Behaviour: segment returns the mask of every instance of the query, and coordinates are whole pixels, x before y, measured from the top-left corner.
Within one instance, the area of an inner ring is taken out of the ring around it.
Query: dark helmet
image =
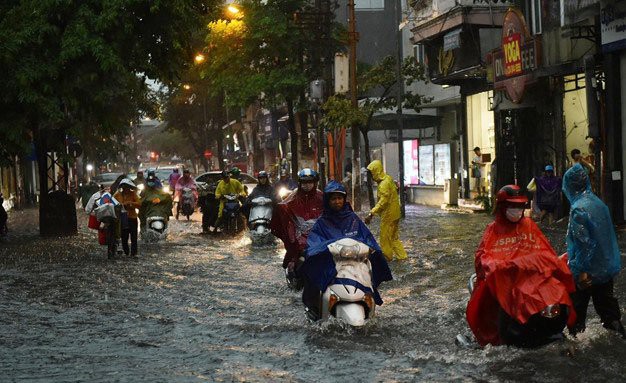
[[[230,173],[233,175],[231,176],[238,177],[240,175],[241,171],[238,167],[233,167],[230,171]]]
[[[518,185],[506,185],[499,190],[497,194],[496,199],[497,203],[506,203],[504,202],[513,203],[528,203],[528,199],[522,192]]]
[[[257,178],[259,179],[264,178],[270,179],[269,178],[269,174],[265,171],[260,171],[258,174]]]
[[[223,172],[222,170],[221,176],[222,174],[222,178],[227,178],[231,176],[230,172],[225,170]]]
[[[319,175],[316,171],[309,168],[304,168],[298,172],[298,182],[301,183],[307,181],[311,181],[315,182],[319,181]]]
[[[152,171],[148,171],[148,175],[146,179],[148,181],[156,180],[157,178],[155,172],[156,171],[150,170]]]

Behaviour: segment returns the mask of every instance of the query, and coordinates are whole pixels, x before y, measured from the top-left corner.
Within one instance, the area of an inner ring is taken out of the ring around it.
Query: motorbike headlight
[[[555,318],[559,316],[561,312],[560,305],[558,304],[553,304],[555,305],[550,305],[543,309],[540,313],[540,315],[546,318]]]
[[[339,257],[343,259],[358,259],[359,257],[359,250],[358,246],[343,246],[340,251],[339,253]]]
[[[163,192],[168,193],[170,193],[170,187],[168,185],[164,185],[163,188]]]
[[[285,187],[283,187],[279,189],[279,196],[281,199],[286,197],[290,192],[290,190]]]

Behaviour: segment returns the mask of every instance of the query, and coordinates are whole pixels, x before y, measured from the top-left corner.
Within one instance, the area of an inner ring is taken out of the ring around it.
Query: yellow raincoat
[[[392,260],[395,252],[398,259],[403,259],[407,258],[407,254],[399,238],[399,221],[401,217],[399,194],[393,178],[384,172],[382,163],[378,160],[374,160],[369,164],[367,168],[371,173],[373,178],[378,184],[377,194],[378,200],[376,206],[372,209],[370,213],[381,217],[380,230],[380,237],[379,241],[383,254],[388,260]]]
[[[247,195],[242,184],[237,180],[231,177],[228,183],[226,183],[221,179],[216,188],[215,193],[215,198],[220,201],[218,216],[218,219],[221,219],[223,211],[224,205],[224,201],[223,196],[231,194],[235,194],[244,197],[248,196]]]

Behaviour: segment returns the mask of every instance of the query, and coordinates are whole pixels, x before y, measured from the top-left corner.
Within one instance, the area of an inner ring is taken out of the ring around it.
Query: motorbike
[[[142,236],[145,241],[151,243],[158,242],[162,240],[165,240],[167,236],[168,222],[165,217],[157,216],[153,216],[146,219],[145,231],[142,231]]]
[[[270,224],[272,217],[272,200],[269,198],[260,196],[255,198],[251,201],[251,205],[248,223],[253,244],[263,244],[274,238],[271,234]]]
[[[185,187],[182,191],[181,200],[180,210],[187,218],[189,220],[195,209],[195,199],[192,188]]]
[[[321,320],[325,320],[331,317],[335,317],[354,327],[359,327],[365,325],[369,319],[373,318],[375,314],[375,308],[374,291],[372,285],[372,269],[369,259],[371,248],[363,243],[350,238],[344,238],[329,244],[328,248],[334,259],[337,274],[334,280],[322,294]]]
[[[171,198],[155,198],[151,200],[144,200],[140,209],[140,218],[142,221],[141,234],[144,241],[152,243],[167,239],[167,237],[169,222],[169,216],[171,215],[172,207],[172,202]]]
[[[223,232],[230,235],[233,235],[240,232],[244,229],[245,222],[241,213],[241,204],[239,200],[239,196],[235,194],[229,194],[222,197],[225,199],[222,215],[223,223]]]
[[[497,320],[498,334],[503,344],[512,345],[519,347],[538,347],[558,340],[563,339],[563,331],[567,323],[570,308],[564,304],[550,304],[537,313],[531,316],[526,323],[520,323],[509,315],[500,307],[498,307]],[[476,273],[469,278],[468,285],[468,289],[471,296],[474,293],[477,280]],[[462,335],[458,335],[456,341],[458,345],[467,346],[471,343]]]

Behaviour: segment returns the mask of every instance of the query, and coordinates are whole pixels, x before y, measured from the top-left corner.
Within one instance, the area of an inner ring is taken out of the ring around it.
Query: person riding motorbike
[[[328,249],[328,245],[340,239],[351,238],[368,245],[372,251],[369,258],[372,269],[372,284],[375,302],[380,306],[383,302],[377,289],[380,283],[393,279],[387,261],[383,255],[381,249],[369,229],[354,212],[347,200],[346,188],[337,181],[331,181],[324,190],[323,199],[324,206],[322,215],[318,219],[309,234],[307,240],[307,247],[305,253],[305,261],[298,271],[298,274],[304,276],[303,301],[313,319],[319,318],[320,312],[320,295],[333,281],[337,273],[333,258]]]
[[[197,186],[195,181],[190,175],[189,169],[183,169],[183,176],[177,179],[175,183],[175,194],[174,201],[176,204],[176,219],[178,219],[181,208],[182,200],[181,202],[183,190],[187,188],[191,189],[194,197],[193,202],[193,206],[195,210],[195,205],[198,200],[198,195]]]
[[[237,195],[241,198],[245,198],[247,195],[242,184],[238,180],[231,177],[231,172],[223,171],[222,174],[222,180],[218,184],[215,191],[215,198],[220,201],[217,221],[216,223],[216,227],[220,227],[222,224],[223,212],[225,201],[224,196],[227,195],[233,194]]]
[[[318,173],[311,169],[306,168],[298,171],[298,186],[295,192],[292,192],[286,199],[279,203],[274,210],[271,225],[272,233],[282,241],[286,250],[282,265],[292,277],[295,277],[296,267],[300,256],[306,247],[308,233],[323,210],[323,193],[316,188],[319,178]]]
[[[482,345],[490,344],[494,345],[509,344],[524,347],[535,347],[549,342],[551,335],[561,333],[567,320],[568,325],[573,324],[576,317],[569,294],[575,289],[572,275],[564,259],[559,258],[546,238],[532,219],[525,217],[524,213],[528,200],[517,185],[507,185],[500,189],[496,198],[496,216],[494,222],[488,225],[475,255],[476,282],[466,310],[467,321],[478,342]],[[558,307],[558,315],[547,317],[559,320],[549,321],[540,315],[543,310],[554,306]]]
[[[270,183],[269,178],[269,174],[265,171],[260,171],[257,177],[258,183],[256,187],[252,191],[244,204],[243,209],[244,215],[248,217],[252,202],[255,198],[260,197],[265,197],[271,199],[274,204],[278,202],[278,198],[273,187]]]
[[[148,171],[148,175],[146,179],[145,178],[144,188],[140,193],[140,197],[143,199],[146,193],[145,192],[147,188],[148,186],[149,188],[148,182],[152,183],[151,189],[152,188],[162,189],[162,184],[158,177],[156,175],[155,171],[151,170],[152,171]]]
[[[146,186],[141,195],[141,205],[139,209],[139,216],[142,233],[145,229],[146,219],[151,216],[162,216],[167,221],[172,214],[173,201],[171,195],[162,190],[162,184],[156,176],[154,172],[149,172],[146,182]]]
[[[169,176],[168,179],[168,183],[170,187],[172,190],[176,190],[176,186],[178,181],[181,177],[180,173],[178,168],[175,168]]]
[[[4,198],[2,192],[0,192],[0,236],[4,236],[7,234],[8,230],[7,222],[8,220],[8,215],[3,205],[4,201]]]

